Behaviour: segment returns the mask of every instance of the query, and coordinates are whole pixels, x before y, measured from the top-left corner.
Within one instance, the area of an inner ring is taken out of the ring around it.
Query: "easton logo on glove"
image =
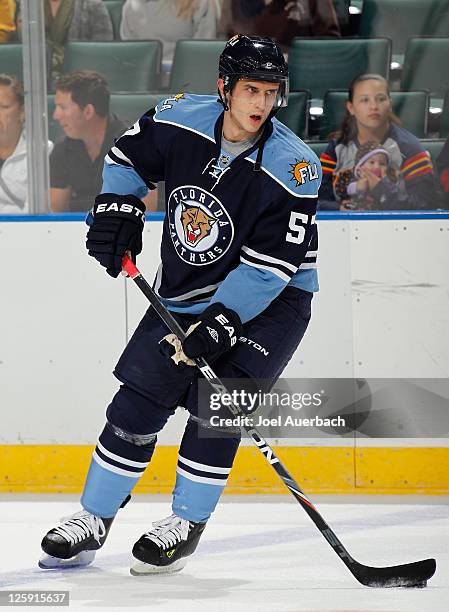
[[[205,310],[199,317],[199,321],[186,337],[182,344],[183,351],[187,357],[192,358],[202,357],[212,362],[234,346],[242,332],[243,328],[240,318],[236,312],[219,303],[214,303]]]
[[[108,203],[107,202],[96,205],[94,211],[94,216],[103,213],[108,213],[112,211],[120,212],[128,214],[132,214],[136,216],[141,218],[144,223],[145,219],[145,211],[142,211],[139,207],[126,203],[122,203],[116,202]]]

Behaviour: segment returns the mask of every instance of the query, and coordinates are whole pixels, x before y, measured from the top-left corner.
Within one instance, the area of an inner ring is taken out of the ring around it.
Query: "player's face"
[[[378,153],[368,159],[363,165],[363,167],[369,170],[379,178],[384,178],[387,173],[387,160],[386,156],[382,153]]]
[[[84,111],[77,103],[73,101],[71,92],[61,91],[57,90],[55,96],[55,110],[52,117],[58,122],[68,137],[75,139],[81,139],[86,130],[86,120]]]
[[[9,86],[1,85],[0,88],[0,145],[7,146],[12,146],[16,144],[20,136],[22,129],[24,114],[23,108],[18,101],[15,94]]]
[[[268,117],[272,109],[275,102],[279,84],[263,81],[238,80],[229,97],[229,112],[225,114],[224,131],[226,136],[231,140],[238,141],[247,140],[256,134],[260,129]]]
[[[391,101],[384,83],[377,80],[366,80],[358,83],[355,87],[352,102],[347,102],[347,107],[349,111],[355,118],[359,128],[362,127],[368,131],[372,130],[374,132],[385,127],[388,123],[391,110]]]

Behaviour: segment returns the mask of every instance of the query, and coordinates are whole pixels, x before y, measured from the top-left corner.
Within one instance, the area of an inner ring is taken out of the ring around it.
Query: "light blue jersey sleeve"
[[[107,164],[105,161],[103,168],[103,185],[100,193],[113,193],[123,195],[132,194],[141,199],[146,196],[149,190],[146,184],[136,171],[131,167],[122,166],[115,164]]]
[[[244,263],[240,263],[238,267],[228,274],[226,278],[215,293],[210,302],[211,304],[218,302],[222,303],[237,313],[243,323],[247,322],[262,312],[281,292],[286,287],[287,283],[277,275],[269,271],[256,268],[248,265]]]

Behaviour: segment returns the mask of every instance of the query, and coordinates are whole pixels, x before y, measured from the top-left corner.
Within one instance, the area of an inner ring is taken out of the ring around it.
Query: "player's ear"
[[[224,84],[223,79],[219,78],[217,81],[217,87],[222,97],[224,97]]]
[[[349,113],[353,116],[354,115],[353,106],[352,102],[351,101],[347,101],[346,104],[346,108]]]

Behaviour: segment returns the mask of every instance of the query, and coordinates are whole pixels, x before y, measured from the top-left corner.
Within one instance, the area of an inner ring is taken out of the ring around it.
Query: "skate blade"
[[[42,569],[60,569],[78,567],[83,567],[91,564],[95,557],[96,551],[92,550],[93,551],[83,551],[69,559],[63,559],[52,556],[45,553],[43,555],[38,562],[38,566]]]
[[[130,573],[134,576],[138,576],[156,574],[170,574],[175,573],[183,569],[187,563],[187,558],[182,558],[167,566],[157,566],[148,564],[140,561],[134,564],[130,569]]]

